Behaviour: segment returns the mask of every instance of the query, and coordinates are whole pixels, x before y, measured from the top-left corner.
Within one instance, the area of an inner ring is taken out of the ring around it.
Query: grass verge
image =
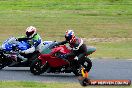
[[[0,88],[83,88],[85,87],[83,87],[78,83],[50,83],[36,82],[15,82],[5,81],[1,81],[0,84]],[[87,86],[86,88],[90,88],[88,87],[93,88],[107,88],[105,87],[110,88],[131,88],[132,86]]]
[[[132,0],[1,0],[0,3],[0,44],[11,35],[18,36],[24,35],[25,34],[25,30],[28,26],[32,25],[36,27],[38,29],[38,33],[42,36],[43,40],[53,40],[59,41],[64,40],[64,36],[65,30],[69,29],[70,28],[74,29],[75,32],[77,36],[88,39],[89,38],[132,38],[132,18],[132,9],[131,11],[132,5]],[[100,42],[96,43],[86,42],[92,44],[96,47],[97,47],[97,51],[93,56],[97,58],[107,57],[118,58],[132,58],[132,54],[129,53],[132,51],[131,45],[132,43],[132,39],[131,41],[128,41],[112,42],[111,43],[107,42],[104,43]]]
[[[132,57],[132,53],[131,55],[132,49],[131,44],[132,46],[132,40],[123,40],[125,41],[115,42],[95,42],[88,44],[91,45],[92,45],[96,47],[97,49],[97,51],[90,56],[94,57],[102,59],[100,58],[106,58],[121,59],[131,59]]]

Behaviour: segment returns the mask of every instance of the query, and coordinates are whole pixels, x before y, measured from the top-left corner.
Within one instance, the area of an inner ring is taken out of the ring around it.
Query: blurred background
[[[62,41],[64,40],[64,34],[66,30],[70,28],[74,30],[76,35],[79,37],[83,38],[86,44],[89,45],[95,46],[97,49],[96,53],[95,53],[90,57],[97,58],[104,58],[123,59],[127,59],[132,58],[132,4],[132,0],[0,0],[0,44],[6,39],[11,36],[20,37],[25,35],[25,31],[27,27],[31,25],[36,27],[43,40]]]

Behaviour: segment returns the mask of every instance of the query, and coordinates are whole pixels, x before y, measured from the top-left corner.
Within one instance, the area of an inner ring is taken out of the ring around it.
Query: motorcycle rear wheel
[[[81,63],[80,68],[79,68],[75,70],[73,70],[73,72],[76,76],[80,76],[82,74],[81,71],[82,67],[84,67],[85,68],[87,72],[89,72],[92,66],[92,61],[88,58],[84,59]]]

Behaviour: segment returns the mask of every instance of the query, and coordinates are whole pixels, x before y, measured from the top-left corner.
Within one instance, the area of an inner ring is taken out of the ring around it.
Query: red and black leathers
[[[67,54],[65,59],[66,59],[72,56],[77,56],[79,61],[80,59],[85,57],[87,50],[87,46],[84,44],[82,39],[80,38],[75,37],[75,41],[74,42],[66,41],[66,40],[58,43],[58,45],[63,45],[67,43],[69,43],[71,48],[72,48],[72,52],[68,54]]]

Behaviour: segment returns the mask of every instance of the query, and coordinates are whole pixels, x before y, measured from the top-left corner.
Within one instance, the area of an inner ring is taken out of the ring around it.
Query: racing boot
[[[26,62],[28,59],[23,56],[19,54],[18,57],[18,58],[22,60],[19,62],[23,63],[21,62]]]

